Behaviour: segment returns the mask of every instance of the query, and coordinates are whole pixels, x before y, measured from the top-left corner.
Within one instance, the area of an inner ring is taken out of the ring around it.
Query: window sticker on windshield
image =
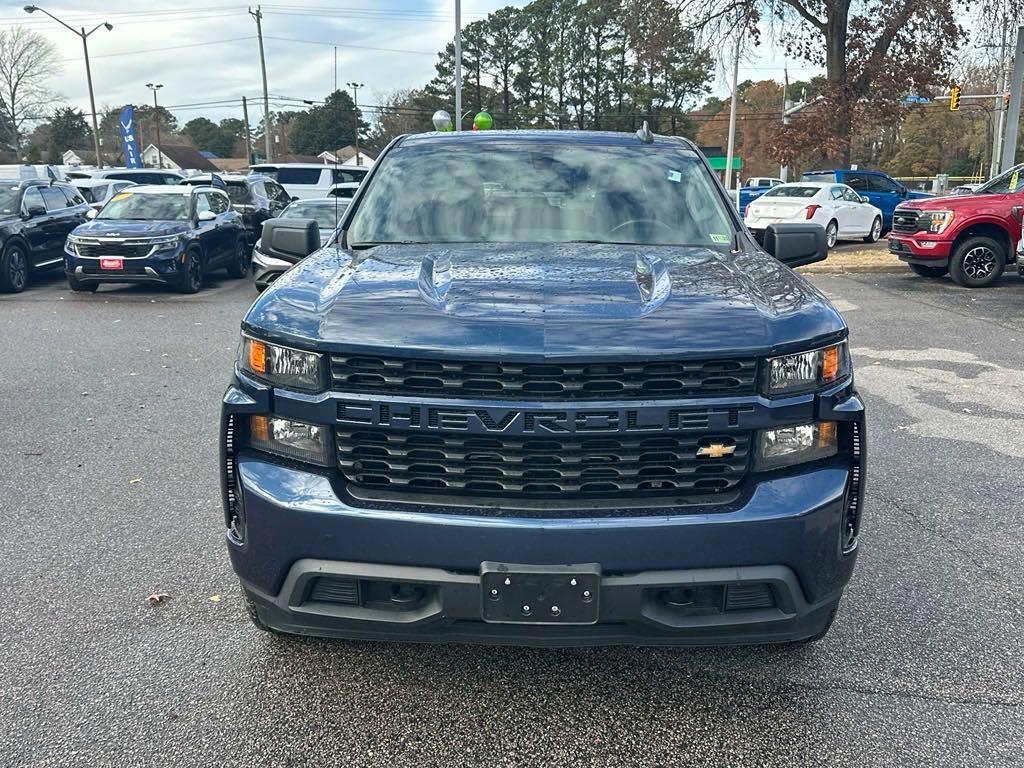
[[[1015,171],[1011,176],[1009,182],[1009,192],[1015,192],[1018,186],[1019,176],[1019,172]]]
[[[715,243],[726,244],[730,242],[729,236],[719,233],[711,233],[710,236],[711,241]]]
[[[112,201],[120,200],[128,198],[132,196],[132,192],[122,192],[115,195],[112,199]]]
[[[681,172],[674,170],[669,170],[667,176],[668,180],[676,183],[681,182],[682,178]]]

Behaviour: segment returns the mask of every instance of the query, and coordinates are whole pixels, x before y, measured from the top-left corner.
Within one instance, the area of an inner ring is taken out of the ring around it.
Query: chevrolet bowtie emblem
[[[728,455],[732,455],[736,449],[735,445],[728,445],[720,443],[714,443],[709,445],[699,447],[697,451],[697,456],[705,456],[713,458],[721,458]]]

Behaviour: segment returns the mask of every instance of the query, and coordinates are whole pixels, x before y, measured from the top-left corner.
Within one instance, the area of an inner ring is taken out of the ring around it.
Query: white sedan
[[[827,245],[831,250],[838,240],[862,239],[871,244],[880,238],[882,230],[882,212],[850,187],[842,184],[813,182],[795,182],[775,186],[747,206],[744,223],[759,240],[769,224],[812,221],[825,228]]]

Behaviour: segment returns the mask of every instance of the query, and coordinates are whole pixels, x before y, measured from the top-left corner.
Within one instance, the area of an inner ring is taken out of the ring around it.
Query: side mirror
[[[865,204],[870,203],[870,199],[866,196],[860,195],[859,198],[860,203]]]
[[[262,252],[270,256],[275,257],[291,262],[297,262],[321,248],[319,223],[314,219],[284,218],[272,218],[263,222],[261,236]]]
[[[907,198],[909,193],[908,189],[905,187],[901,186],[898,193],[898,196],[902,198]]]
[[[298,200],[300,199],[296,196],[291,196],[290,198],[290,202],[293,202]]]
[[[213,211],[207,210],[199,213],[197,219],[201,222],[207,221],[211,221],[216,219],[216,215]]]
[[[35,204],[37,205],[30,205],[26,207],[27,218],[31,218],[42,215],[45,215],[46,211],[45,207],[42,205]]]
[[[825,260],[828,254],[824,227],[814,223],[782,223],[768,225],[764,235],[763,248],[771,255],[790,268],[818,262]]]
[[[90,219],[95,219],[98,215],[99,211],[94,208],[90,208],[86,213],[86,218]]]

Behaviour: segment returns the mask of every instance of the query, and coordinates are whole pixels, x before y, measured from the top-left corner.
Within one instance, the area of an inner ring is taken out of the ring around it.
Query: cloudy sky
[[[144,2],[139,0],[63,0],[39,5],[74,26],[88,29],[106,20],[114,25],[113,31],[99,30],[88,39],[98,107],[147,102],[153,97],[144,84],[151,82],[163,83],[159,98],[183,123],[199,114],[215,119],[241,116],[240,96],[256,101],[261,94],[256,25],[245,4],[201,4],[194,0]],[[423,86],[432,76],[436,53],[453,36],[454,0],[356,0],[330,3],[325,0],[280,0],[262,5],[271,109],[293,109],[295,99],[321,99],[333,89],[337,45],[337,82],[342,86],[352,80],[366,84],[358,97],[361,103],[377,103],[374,96],[399,88]],[[51,86],[65,102],[88,112],[88,97],[80,40],[38,11],[30,16],[23,11],[24,0],[0,0],[0,25],[24,24],[50,38],[62,54],[61,71],[52,78]],[[743,64],[739,79],[782,78],[784,61],[772,57],[770,44]],[[463,0],[463,23],[470,22],[507,3],[500,0]],[[729,92],[724,73],[720,73],[713,90],[721,96]],[[812,70],[790,66],[790,77],[807,76]],[[250,104],[250,121],[256,123],[261,115],[258,104]]]

